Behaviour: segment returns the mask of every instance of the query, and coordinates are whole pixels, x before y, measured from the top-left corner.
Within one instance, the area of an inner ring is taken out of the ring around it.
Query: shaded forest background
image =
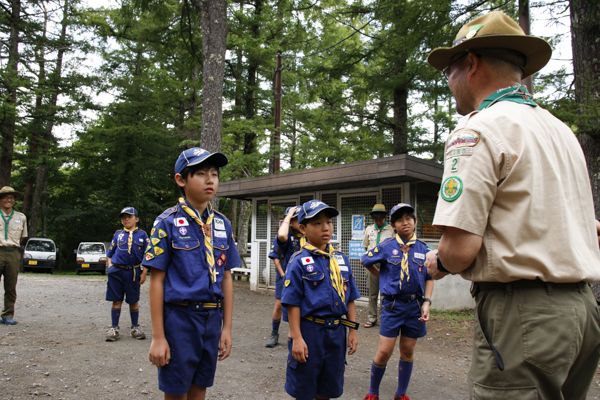
[[[30,1],[0,0],[0,126],[2,150],[0,157],[0,186],[10,185],[26,195],[15,207],[28,215],[30,236],[51,237],[60,246],[59,269],[75,269],[73,250],[82,241],[109,241],[120,225],[117,212],[125,206],[135,206],[140,214],[140,228],[149,231],[156,216],[174,203],[179,194],[173,179],[175,158],[185,148],[199,145],[226,153],[230,162],[220,175],[223,181],[273,173],[273,157],[280,157],[283,172],[407,153],[441,163],[444,140],[455,125],[454,103],[442,74],[427,65],[426,56],[435,46],[450,45],[465,20],[498,8],[517,19],[519,3],[512,1],[305,0],[123,0],[113,8],[90,8],[79,0]],[[560,39],[574,42],[574,72],[563,69],[533,76],[535,99],[568,124],[578,133],[588,160],[596,203],[598,199],[598,97],[600,12],[597,2],[573,0],[530,3],[531,19],[557,17],[546,21],[550,32],[561,16],[570,15],[572,37],[544,37],[554,46]],[[248,239],[249,203],[221,198],[217,207],[231,219],[241,249]],[[273,140],[275,59],[279,50],[283,56],[283,83],[281,141],[276,147]],[[207,50],[219,36],[217,29],[223,29],[227,51],[222,58]],[[211,18],[210,7],[221,5],[227,23]],[[208,87],[215,79],[223,79],[222,100]],[[222,116],[202,111],[222,106]],[[222,71],[222,78],[207,70],[209,64]]]

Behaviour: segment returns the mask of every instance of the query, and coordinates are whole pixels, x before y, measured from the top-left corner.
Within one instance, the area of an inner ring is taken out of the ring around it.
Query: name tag
[[[349,270],[348,267],[349,266],[343,265],[338,266],[340,267],[340,271],[344,272],[345,271],[347,272]]]
[[[224,231],[225,229],[225,227],[224,220],[219,218],[214,218],[214,225],[216,230],[220,230]]]
[[[226,231],[222,230],[216,230],[215,233],[215,237],[222,238],[226,238],[227,236]]]
[[[415,259],[418,259],[425,260],[425,254],[423,253],[415,253],[414,256]]]

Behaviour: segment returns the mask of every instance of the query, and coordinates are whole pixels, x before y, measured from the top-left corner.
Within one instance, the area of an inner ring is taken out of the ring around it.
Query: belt
[[[404,294],[388,295],[384,295],[383,294],[384,298],[391,300],[390,299],[403,301],[407,303],[414,300],[422,300],[423,296],[418,295],[413,293],[414,294]]]
[[[343,325],[356,330],[359,328],[360,324],[346,319],[340,318],[328,318],[320,317],[322,318],[309,316],[303,318],[315,323],[324,325],[328,328],[333,328],[338,327],[340,323]]]
[[[10,246],[2,246],[4,247],[0,247],[0,251],[4,251],[9,252],[15,251],[19,249],[18,247]]]
[[[222,302],[220,299],[216,302],[180,302],[182,303],[171,302],[165,303],[179,306],[186,307],[191,310],[200,311],[207,309],[217,309],[222,308]]]
[[[473,282],[471,286],[471,293],[474,298],[480,291],[503,290],[511,290],[515,288],[521,288],[525,289],[534,288],[542,288],[547,289],[550,293],[553,289],[572,290],[576,290],[581,291],[586,284],[585,282],[563,283],[545,282],[539,279],[531,280],[522,279],[524,280],[519,280],[505,283],[499,282]]]
[[[133,269],[133,279],[134,283],[136,279],[136,268],[140,267],[142,265],[140,264],[133,266],[128,266],[116,264],[112,264],[112,266],[115,266],[122,269],[129,270]]]

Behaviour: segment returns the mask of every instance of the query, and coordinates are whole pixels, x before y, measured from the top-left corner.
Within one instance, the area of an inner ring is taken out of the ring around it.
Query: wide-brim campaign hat
[[[125,207],[120,211],[119,216],[120,217],[124,214],[128,214],[133,215],[136,217],[138,217],[138,213],[136,209],[133,207]]]
[[[442,47],[434,49],[428,56],[428,64],[441,71],[449,65],[453,57],[458,54],[482,48],[494,48],[514,50],[524,55],[526,59],[525,63],[522,67],[524,71],[524,78],[538,71],[546,65],[551,58],[552,50],[549,44],[542,38],[526,35],[519,25],[510,17],[499,11],[493,11],[466,24],[460,29],[451,47]]]
[[[415,211],[413,206],[409,204],[405,203],[400,203],[396,205],[391,209],[390,216],[392,217],[397,213],[400,211],[405,210],[405,209],[410,211],[412,214]]]
[[[306,220],[310,219],[314,217],[322,211],[327,210],[327,214],[330,218],[339,215],[338,210],[334,208],[319,200],[313,199],[303,204],[300,208],[298,215],[298,222],[301,224]]]
[[[15,199],[19,199],[22,198],[22,194],[19,192],[14,190],[12,187],[8,186],[5,186],[0,189],[0,197],[1,197],[8,194],[13,194],[15,197]]]
[[[370,211],[371,216],[373,214],[385,214],[387,215],[388,213],[385,208],[385,205],[381,204],[375,204],[371,212]]]
[[[198,147],[194,147],[183,151],[179,156],[175,164],[175,174],[180,174],[183,169],[187,167],[194,166],[209,160],[213,162],[216,167],[223,167],[228,164],[228,159],[224,154],[217,152],[211,153],[204,149]]]

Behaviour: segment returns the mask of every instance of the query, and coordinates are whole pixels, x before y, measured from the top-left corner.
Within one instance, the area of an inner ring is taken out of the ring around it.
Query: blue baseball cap
[[[210,159],[213,161],[216,167],[223,167],[228,164],[228,159],[224,154],[216,152],[217,153],[211,153],[204,149],[197,147],[183,150],[179,156],[175,164],[175,174],[179,174],[187,167],[197,165]]]
[[[138,217],[138,213],[136,209],[133,207],[124,207],[119,214],[119,218],[120,217],[124,214],[130,214],[136,216],[134,217]]]
[[[414,207],[409,204],[405,203],[399,203],[392,208],[390,212],[390,218],[392,218],[396,212],[406,209],[408,211],[412,213],[414,213]]]
[[[301,207],[299,205],[296,209],[296,210],[292,216],[292,219],[298,217],[298,215],[300,211]],[[287,216],[290,211],[293,207],[287,207],[285,211],[285,215]]]
[[[326,214],[330,217],[334,217],[340,214],[339,213],[338,210],[333,207],[329,206],[323,202],[315,199],[313,199],[305,203],[300,207],[300,211],[298,213],[298,222],[301,224],[306,220],[310,219],[314,217],[319,213],[324,210],[331,210]]]

